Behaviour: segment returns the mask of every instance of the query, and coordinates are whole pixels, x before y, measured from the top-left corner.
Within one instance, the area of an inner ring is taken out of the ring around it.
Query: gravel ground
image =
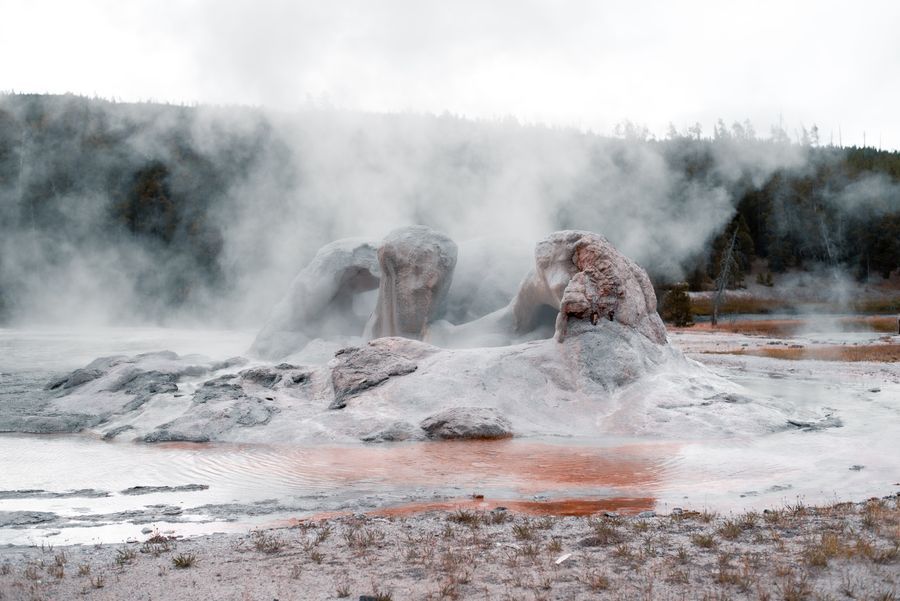
[[[155,534],[142,541],[117,545],[56,547],[8,547],[0,549],[0,600],[88,599],[190,600],[397,599],[787,599],[896,599],[900,588],[900,496],[855,503],[838,503],[825,507],[788,506],[759,513],[719,515],[677,509],[665,517],[647,512],[632,516],[540,517],[520,515],[507,510],[431,512],[406,516],[348,515],[244,534],[221,534],[185,540]]]

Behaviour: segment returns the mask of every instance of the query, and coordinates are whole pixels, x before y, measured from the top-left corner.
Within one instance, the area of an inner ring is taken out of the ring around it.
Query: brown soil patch
[[[715,328],[709,322],[699,323],[689,328],[669,328],[673,331],[688,332],[724,332],[775,337],[792,337],[809,328],[812,322],[802,319],[756,320],[746,320],[731,322],[723,318]],[[834,320],[840,329],[844,331],[869,331],[889,333],[897,333],[897,316],[859,316],[857,317],[841,317]]]

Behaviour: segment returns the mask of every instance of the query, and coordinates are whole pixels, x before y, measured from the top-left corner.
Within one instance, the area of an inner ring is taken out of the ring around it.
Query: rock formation
[[[656,297],[649,278],[643,269],[615,249],[604,237],[590,232],[567,230],[551,234],[536,245],[534,268],[523,280],[516,295],[506,307],[475,321],[459,326],[445,326],[435,333],[433,342],[450,346],[466,346],[473,345],[498,346],[551,335],[549,329],[558,341],[564,340],[570,319],[588,320],[595,326],[599,320],[615,321],[632,328],[655,344],[666,344],[665,328],[656,311]]]
[[[356,305],[360,293],[378,288],[380,275],[377,252],[377,244],[365,239],[351,238],[334,241],[321,248],[309,264],[295,278],[286,297],[279,303],[253,343],[250,354],[268,359],[277,359],[301,350],[311,339],[340,335],[359,336],[371,311],[371,307]]]
[[[745,395],[741,388],[714,375],[667,344],[664,327],[656,311],[656,297],[646,273],[599,235],[581,231],[558,231],[535,245],[534,266],[506,307],[458,327],[438,320],[453,276],[457,247],[449,238],[426,227],[406,227],[392,232],[379,247],[362,240],[343,240],[324,246],[295,279],[290,292],[255,341],[256,353],[273,358],[314,346],[333,347],[323,362],[308,362],[295,353],[288,364],[249,364],[241,358],[218,362],[166,352],[100,358],[81,369],[52,380],[28,402],[0,407],[0,431],[54,432],[88,430],[107,439],[261,442],[360,440],[372,442],[517,436],[622,434],[715,436],[730,432],[768,432],[820,421],[817,412],[783,406]],[[379,290],[366,330],[369,342],[360,339],[367,314],[357,306],[361,291]]]
[[[411,226],[395,230],[387,236],[378,250],[378,258],[382,275],[375,312],[366,327],[365,336],[370,339],[388,336],[397,336],[419,340],[425,337],[429,323],[438,315],[450,287],[457,256],[457,246],[451,239],[425,226]]]

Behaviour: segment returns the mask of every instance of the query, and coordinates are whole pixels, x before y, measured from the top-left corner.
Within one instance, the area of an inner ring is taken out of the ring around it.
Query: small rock
[[[849,469],[849,470],[854,471],[859,471],[863,470],[865,466],[857,464],[853,464]]]
[[[873,393],[877,393],[881,391],[881,389],[879,388],[873,388],[869,389],[869,392]]]
[[[604,517],[611,518],[617,518],[619,517],[619,513],[609,511],[611,512],[605,512],[603,513]]]
[[[672,509],[672,515],[682,515],[684,511],[683,510],[683,509],[679,507],[676,507]]]
[[[656,515],[655,511],[650,510],[652,511],[643,511],[637,514],[638,519],[639,518],[651,518],[656,516]]]
[[[149,534],[153,532],[153,530],[152,529],[148,527],[145,527],[141,529],[141,533],[144,534]]]

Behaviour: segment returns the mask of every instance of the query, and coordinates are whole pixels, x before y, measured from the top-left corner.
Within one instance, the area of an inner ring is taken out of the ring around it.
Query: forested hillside
[[[657,141],[629,124],[615,137],[507,122],[475,122],[450,116],[370,115],[318,110],[274,115],[256,109],[127,104],[70,96],[0,95],[0,319],[60,319],[91,312],[108,321],[165,321],[174,317],[204,319],[214,312],[227,322],[261,319],[295,272],[323,242],[346,235],[382,235],[391,226],[420,221],[460,238],[501,235],[519,237],[529,245],[550,229],[569,227],[599,231],[645,266],[658,285],[685,279],[693,289],[710,288],[736,228],[735,274],[729,285],[738,286],[754,260],[763,259],[772,273],[819,264],[841,268],[859,280],[887,277],[900,266],[900,153],[821,144],[816,129],[793,136],[779,129],[758,137],[750,124],[717,124],[706,138],[699,126]]]

